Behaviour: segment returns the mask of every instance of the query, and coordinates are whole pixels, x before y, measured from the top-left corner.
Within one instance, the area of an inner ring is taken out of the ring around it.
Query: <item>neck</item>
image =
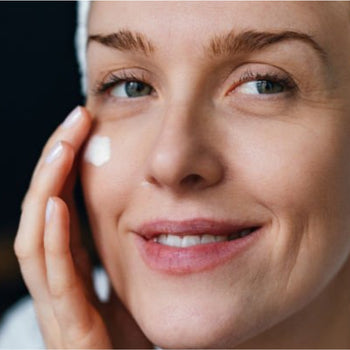
[[[309,304],[303,309],[279,324],[268,330],[256,337],[238,346],[238,348],[345,348],[350,348],[350,261],[349,261],[321,293]]]

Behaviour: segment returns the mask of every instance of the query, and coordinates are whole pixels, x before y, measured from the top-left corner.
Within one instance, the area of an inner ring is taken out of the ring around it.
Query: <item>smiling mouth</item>
[[[153,270],[169,274],[185,274],[211,270],[220,265],[232,262],[240,256],[244,256],[244,252],[251,248],[253,243],[257,241],[263,230],[263,225],[255,223],[241,222],[226,222],[199,218],[185,221],[176,221],[162,220],[145,223],[133,231],[136,245],[143,260],[146,265]]]
[[[214,235],[210,234],[194,235],[188,235],[184,234],[180,236],[181,235],[165,234],[161,234],[153,238],[153,242],[159,243],[159,244],[171,247],[185,248],[193,246],[201,245],[206,244],[231,241],[246,237],[255,231],[256,227],[252,228],[248,228],[244,229],[225,235]]]

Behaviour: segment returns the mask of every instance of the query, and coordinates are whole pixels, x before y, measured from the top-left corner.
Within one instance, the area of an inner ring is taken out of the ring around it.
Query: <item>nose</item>
[[[190,108],[175,106],[168,108],[159,130],[149,157],[146,175],[146,181],[159,187],[166,188],[176,191],[200,189],[204,189],[216,185],[223,179],[224,173],[224,168],[218,151],[215,147],[215,137],[213,138],[211,134],[210,126],[199,122],[199,119]],[[208,121],[211,118],[204,118]]]

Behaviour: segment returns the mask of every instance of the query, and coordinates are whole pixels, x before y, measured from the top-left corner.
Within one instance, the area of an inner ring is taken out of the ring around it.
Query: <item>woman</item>
[[[345,2],[157,2],[92,2],[90,9],[87,43],[86,108],[77,108],[50,138],[36,169],[25,201],[15,247],[24,278],[32,296],[47,347],[73,348],[146,347],[156,344],[161,347],[192,348],[296,348],[349,347],[350,203],[350,108],[348,94],[350,86],[350,39],[349,4]],[[100,303],[93,292],[86,254],[80,244],[78,220],[71,192],[78,167],[88,214],[97,248],[113,288],[109,303]],[[83,146],[83,156],[76,158]]]

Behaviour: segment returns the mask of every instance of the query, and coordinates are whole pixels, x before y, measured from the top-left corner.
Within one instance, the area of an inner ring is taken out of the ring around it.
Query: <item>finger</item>
[[[40,330],[47,348],[49,349],[54,348],[62,348],[63,341],[62,340],[61,331],[55,315],[51,303],[51,299],[50,302],[44,303],[42,301],[38,302],[34,301],[34,305],[36,317],[39,324]]]
[[[82,227],[81,224],[80,216],[78,212],[75,200],[73,191],[67,183],[66,183],[65,187],[60,196],[65,202],[68,207],[70,215],[70,247],[73,257],[75,266],[79,274],[83,279],[85,283],[89,290],[94,290],[93,286],[92,273],[92,266],[89,254],[88,253],[84,246],[81,234],[90,231],[86,227]],[[91,294],[90,298],[94,298],[96,296]],[[72,174],[70,174],[70,180],[72,181]],[[76,176],[77,167],[74,170]]]
[[[48,202],[47,209],[45,234],[44,238],[46,269],[46,274],[54,312],[59,325],[61,329],[62,335],[68,345],[77,345],[87,341],[90,347],[94,345],[90,341],[106,341],[108,338],[105,328],[101,319],[97,313],[92,307],[87,298],[82,282],[76,272],[69,244],[69,213],[66,205],[59,197],[51,197]],[[108,345],[102,343],[99,345]],[[92,334],[96,336],[95,340],[93,335]]]
[[[69,143],[73,148],[76,153],[86,138],[91,126],[91,118],[88,112],[84,107],[78,106],[69,114],[62,124],[60,124],[51,136],[45,145],[43,149],[42,153],[36,166],[33,175],[31,183],[35,181],[36,175],[42,165],[47,157],[47,155],[54,145],[59,141],[65,141]]]
[[[21,217],[18,232],[15,241],[14,248],[19,261],[23,277],[30,292],[34,299],[45,295],[45,269],[43,257],[43,239],[44,217],[46,202],[50,194],[54,195],[60,192],[64,184],[64,180],[72,167],[74,156],[74,152],[72,148],[69,144],[63,142],[56,145],[50,154],[49,160],[38,175],[38,184],[40,180],[41,186],[32,191],[25,204]]]
[[[98,300],[94,291],[94,286],[92,276],[92,270],[93,270],[91,261],[90,256],[82,241],[81,232],[86,231],[86,228],[80,226],[78,211],[71,192],[68,196],[61,196],[68,208],[70,217],[70,247],[71,253],[73,257],[73,261],[76,269],[79,276],[84,282],[87,291],[89,292],[88,295],[89,300],[96,305]]]
[[[32,179],[30,186],[22,205],[22,213],[19,230],[15,242],[15,252],[19,251],[19,257],[24,258],[33,251],[32,247],[43,244],[37,238],[42,236],[44,208],[49,195],[56,195],[61,191],[64,184],[72,167],[73,158],[68,165],[60,167],[61,163],[56,161],[60,154],[58,145],[62,146],[65,142],[57,143],[49,150],[45,150],[59,135],[63,139],[70,140],[73,153],[79,148],[88,134],[91,124],[91,120],[85,109],[79,108],[80,113],[71,114],[59,129],[50,139],[43,152],[43,155],[39,161],[40,166],[36,168],[36,172]],[[37,232],[34,238],[28,233],[28,229],[32,232]],[[31,247],[26,244],[31,241]]]
[[[27,211],[23,209],[30,207],[37,208],[36,212],[38,215],[32,215],[29,209],[29,217],[35,218],[31,221],[37,220],[34,230],[42,228],[44,208],[49,195],[57,195],[62,189],[62,184],[67,182],[67,180],[72,164],[69,164],[70,170],[62,174],[58,174],[58,178],[62,179],[58,186],[51,180],[55,180],[55,176],[50,176],[50,180],[47,180],[47,173],[48,171],[47,160],[52,158],[52,153],[56,146],[58,141],[67,140],[74,152],[72,153],[77,153],[88,134],[91,126],[91,118],[84,107],[78,107],[68,116],[64,122],[55,132],[50,138],[43,150],[42,155],[39,161],[31,181],[29,189],[22,204],[22,218],[19,233],[22,232],[21,227],[28,227],[29,220],[27,220]],[[59,191],[52,191],[52,186],[56,187],[60,187]],[[41,220],[38,216],[41,212]],[[52,145],[51,149],[47,148]],[[37,240],[32,243],[36,244]]]
[[[27,198],[30,193],[31,188],[36,182],[38,172],[40,168],[42,168],[49,153],[56,143],[63,140],[71,144],[76,154],[87,136],[91,127],[91,118],[89,114],[85,108],[79,106],[70,113],[66,119],[55,131],[51,136],[44,147],[40,157],[37,163],[32,176],[29,187],[28,191],[23,200],[21,205],[22,211],[24,205]],[[68,120],[68,123],[65,122]]]

